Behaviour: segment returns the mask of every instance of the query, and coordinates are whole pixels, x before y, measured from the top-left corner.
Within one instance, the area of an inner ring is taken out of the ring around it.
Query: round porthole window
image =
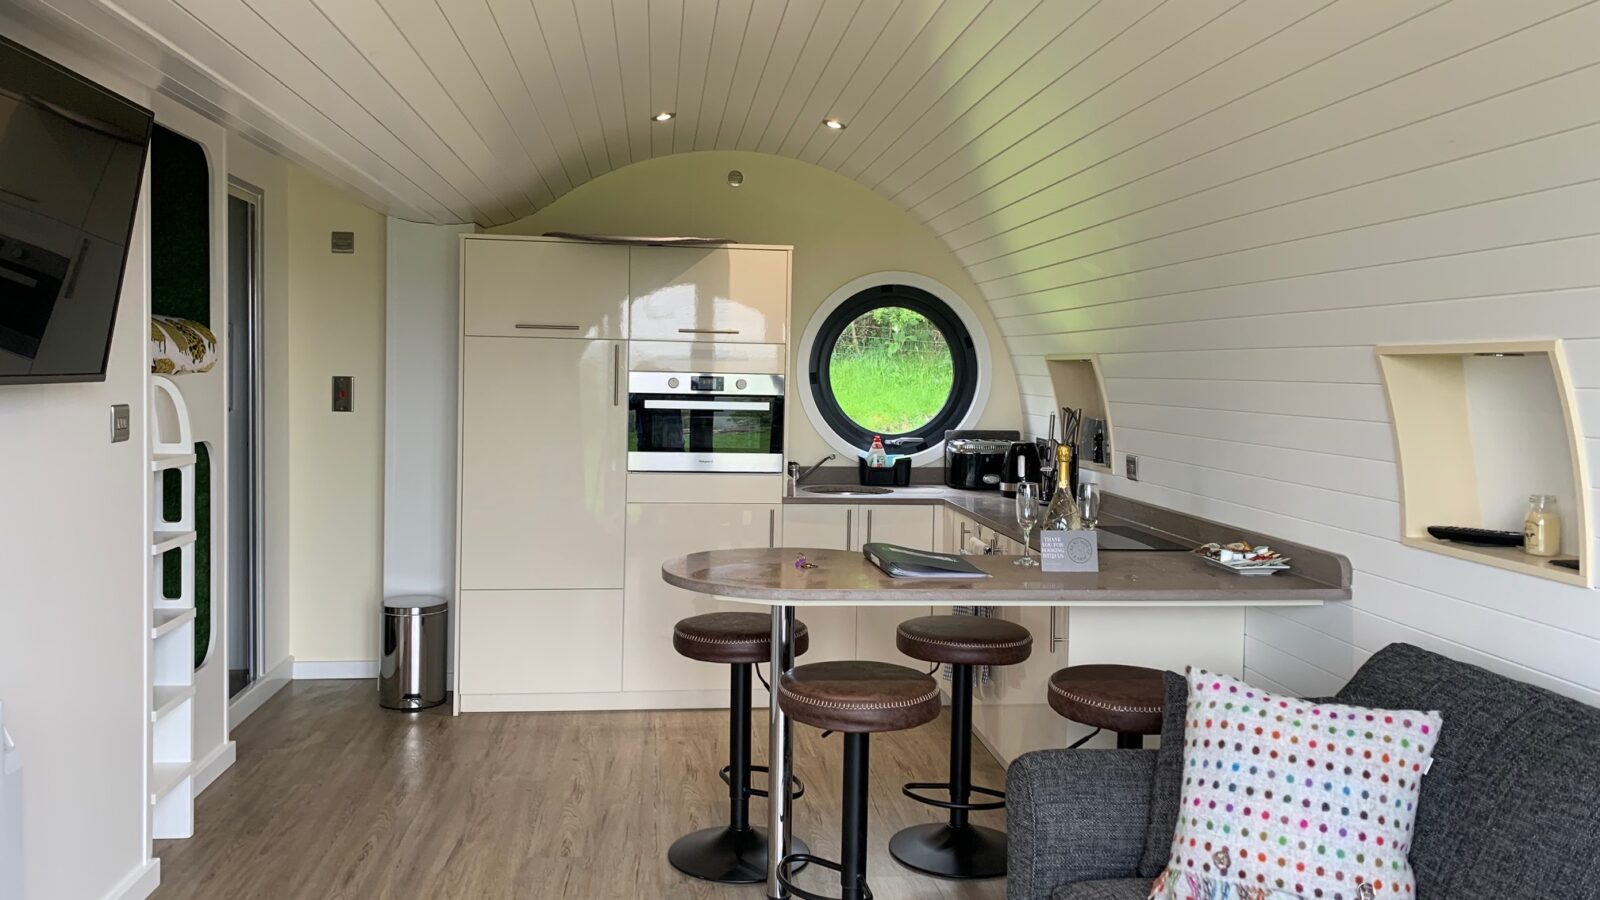
[[[802,341],[807,411],[831,445],[845,453],[860,453],[870,445],[874,435],[882,435],[891,454],[910,454],[925,459],[937,455],[946,431],[971,426],[983,384],[983,346],[974,341],[964,306],[960,310],[939,293],[954,296],[941,286],[905,273],[884,273],[865,284],[859,279],[835,294],[818,313]]]

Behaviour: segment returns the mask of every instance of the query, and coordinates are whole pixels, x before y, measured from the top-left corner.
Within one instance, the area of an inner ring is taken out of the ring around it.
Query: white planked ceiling
[[[1137,62],[1118,41],[1143,25],[1142,46],[1158,51],[1238,4],[1238,0],[1114,0],[332,0],[9,0],[22,8],[90,31],[119,48],[142,79],[320,170],[396,215],[428,221],[499,224],[525,216],[587,180],[630,163],[669,153],[711,149],[754,150],[802,159],[853,177],[934,219],[970,203],[986,181],[1017,177],[1058,145],[1053,139],[1028,141],[1107,84],[1103,68],[1126,69]],[[841,133],[821,127],[829,115],[848,123]],[[677,113],[669,123],[651,121],[660,110]]]

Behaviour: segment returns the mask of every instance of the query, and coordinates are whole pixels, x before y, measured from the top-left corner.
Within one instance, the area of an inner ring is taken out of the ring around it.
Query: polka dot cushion
[[[1316,705],[1263,692],[1231,677],[1190,670],[1181,811],[1168,866],[1152,887],[1151,900],[1374,900],[1415,897],[1414,877],[1407,859],[1420,787],[1442,724],[1437,712],[1371,710],[1330,704]]]

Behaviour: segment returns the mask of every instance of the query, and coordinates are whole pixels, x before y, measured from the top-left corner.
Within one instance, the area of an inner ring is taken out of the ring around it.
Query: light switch
[[[112,406],[111,425],[111,442],[115,443],[128,441],[130,437],[130,406],[126,404],[116,404]]]
[[[332,412],[352,412],[352,376],[332,376]]]
[[[1125,456],[1125,474],[1129,481],[1139,481],[1139,473],[1138,466],[1139,460],[1137,456],[1129,454]]]

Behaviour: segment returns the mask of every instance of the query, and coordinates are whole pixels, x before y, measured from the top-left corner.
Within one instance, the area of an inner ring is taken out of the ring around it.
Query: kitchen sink
[[[800,492],[805,493],[840,496],[871,496],[884,495],[894,493],[892,488],[877,486],[845,485],[820,485],[812,487],[801,487]]]

